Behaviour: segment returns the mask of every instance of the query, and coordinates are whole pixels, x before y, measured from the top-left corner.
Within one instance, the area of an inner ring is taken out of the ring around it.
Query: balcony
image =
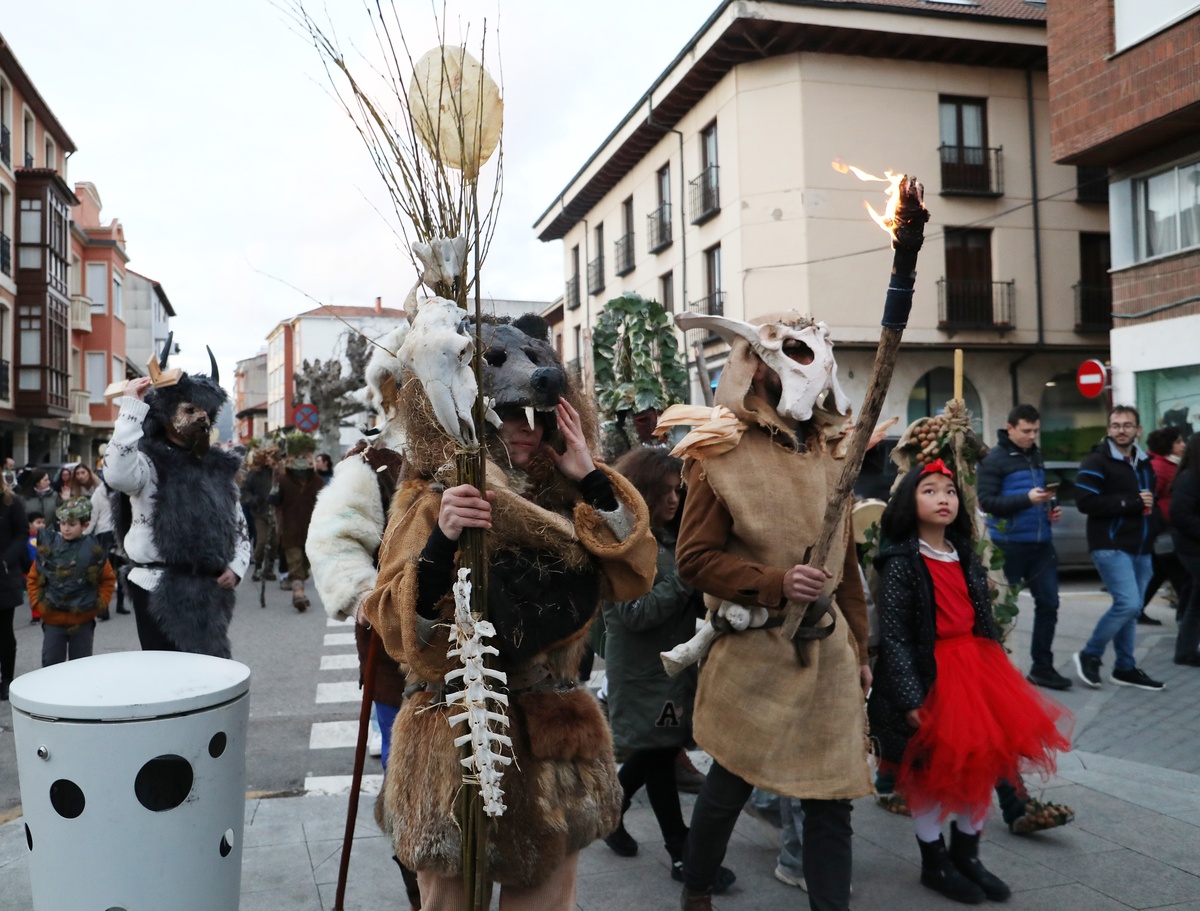
[[[1007,331],[1013,328],[1015,292],[1015,281],[1003,282],[977,281],[953,281],[942,279],[938,282],[939,315],[937,328],[942,331],[951,332],[966,330],[992,330]]]
[[[1091,203],[1107,205],[1109,200],[1108,168],[1100,166],[1076,166],[1076,202],[1086,204]]]
[[[27,151],[24,155],[24,168],[34,168],[34,156]]]
[[[11,397],[10,378],[10,362],[7,360],[0,360],[0,400],[8,401]]]
[[[74,295],[71,299],[71,313],[70,326],[73,331],[92,332],[92,301],[85,295]]]
[[[671,207],[670,203],[663,203],[654,212],[647,216],[648,253],[657,254],[671,245],[673,239],[672,234]]]
[[[8,276],[12,277],[11,239],[6,235],[0,233],[0,272]]]
[[[91,424],[90,407],[90,393],[85,390],[71,390],[70,395],[71,412],[70,419],[71,423],[86,424]]]
[[[1082,334],[1099,333],[1108,333],[1112,327],[1112,291],[1111,284],[1093,285],[1080,282],[1073,287],[1075,299],[1075,331]]]
[[[6,166],[11,167],[11,131],[7,123],[0,126],[0,160]]]
[[[949,145],[944,144],[939,147],[941,163],[941,195],[998,197],[1004,194],[1001,148],[991,148]]]
[[[596,295],[602,292],[605,286],[605,279],[604,258],[602,253],[593,260],[588,263],[587,273],[588,277],[588,293],[591,295]]]
[[[564,295],[566,308],[569,310],[575,310],[579,308],[581,303],[580,298],[579,279],[579,275],[575,275],[567,280]]]
[[[716,291],[706,296],[691,302],[688,309],[692,312],[704,315],[723,316],[724,310],[724,291]]]
[[[715,217],[720,211],[719,182],[719,168],[715,165],[710,165],[696,178],[689,182],[692,219],[692,224],[699,225]]]
[[[626,275],[634,270],[634,235],[632,231],[615,240],[615,275],[620,276]]]

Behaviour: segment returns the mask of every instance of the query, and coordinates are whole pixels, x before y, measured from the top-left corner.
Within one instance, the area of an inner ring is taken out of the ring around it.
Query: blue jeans
[[[1025,584],[1034,599],[1034,615],[1031,647],[1032,669],[1036,671],[1054,669],[1052,646],[1056,625],[1059,601],[1056,553],[1052,542],[1028,543],[1011,542],[998,545],[1005,555],[1004,573],[1009,585]]]
[[[1115,670],[1128,670],[1135,667],[1134,650],[1136,639],[1136,620],[1142,609],[1143,595],[1153,572],[1151,555],[1137,555],[1117,550],[1095,550],[1090,553],[1103,582],[1113,599],[1112,605],[1097,623],[1088,642],[1082,652],[1101,659],[1110,640],[1115,650]]]
[[[381,764],[386,771],[390,750],[390,743],[393,725],[398,713],[398,707],[375,702],[374,705],[382,736],[382,743]]]

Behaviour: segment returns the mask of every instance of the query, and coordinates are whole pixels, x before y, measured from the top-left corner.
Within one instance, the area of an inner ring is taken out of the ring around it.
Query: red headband
[[[953,472],[949,469],[940,457],[924,467],[920,473],[922,476],[931,473],[939,473],[948,477],[952,480],[955,478]]]

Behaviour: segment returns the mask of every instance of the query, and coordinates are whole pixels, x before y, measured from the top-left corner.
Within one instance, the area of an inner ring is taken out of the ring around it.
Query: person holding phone
[[[977,491],[980,508],[988,514],[987,525],[992,543],[1005,554],[1004,573],[1009,585],[1024,584],[1032,594],[1035,606],[1031,650],[1032,663],[1027,679],[1038,687],[1064,691],[1072,686],[1072,681],[1055,669],[1052,648],[1059,606],[1057,557],[1052,540],[1052,525],[1060,519],[1061,511],[1056,502],[1056,484],[1046,484],[1044,461],[1037,444],[1041,415],[1032,404],[1019,404],[1009,412],[1005,429],[998,431],[998,442],[978,466]]]

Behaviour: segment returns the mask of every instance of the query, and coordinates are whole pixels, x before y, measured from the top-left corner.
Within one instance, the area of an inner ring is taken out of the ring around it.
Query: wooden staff
[[[894,255],[892,273],[885,304],[881,334],[872,371],[863,405],[850,440],[849,449],[836,487],[828,502],[821,531],[816,543],[806,556],[808,565],[823,569],[835,542],[840,542],[843,537],[845,512],[892,378],[899,347],[911,307],[917,255],[923,241],[923,229],[930,216],[923,204],[923,186],[907,174],[899,185],[899,203],[892,226]],[[794,639],[811,604],[789,600],[782,629],[784,637]],[[808,622],[813,625],[820,618],[818,613]],[[820,612],[828,610],[827,604]]]
[[[359,795],[366,755],[370,713],[372,705],[379,646],[379,634],[372,628],[370,636],[366,665],[364,669],[363,693],[350,796],[333,911],[343,911],[349,864],[359,801]]]

